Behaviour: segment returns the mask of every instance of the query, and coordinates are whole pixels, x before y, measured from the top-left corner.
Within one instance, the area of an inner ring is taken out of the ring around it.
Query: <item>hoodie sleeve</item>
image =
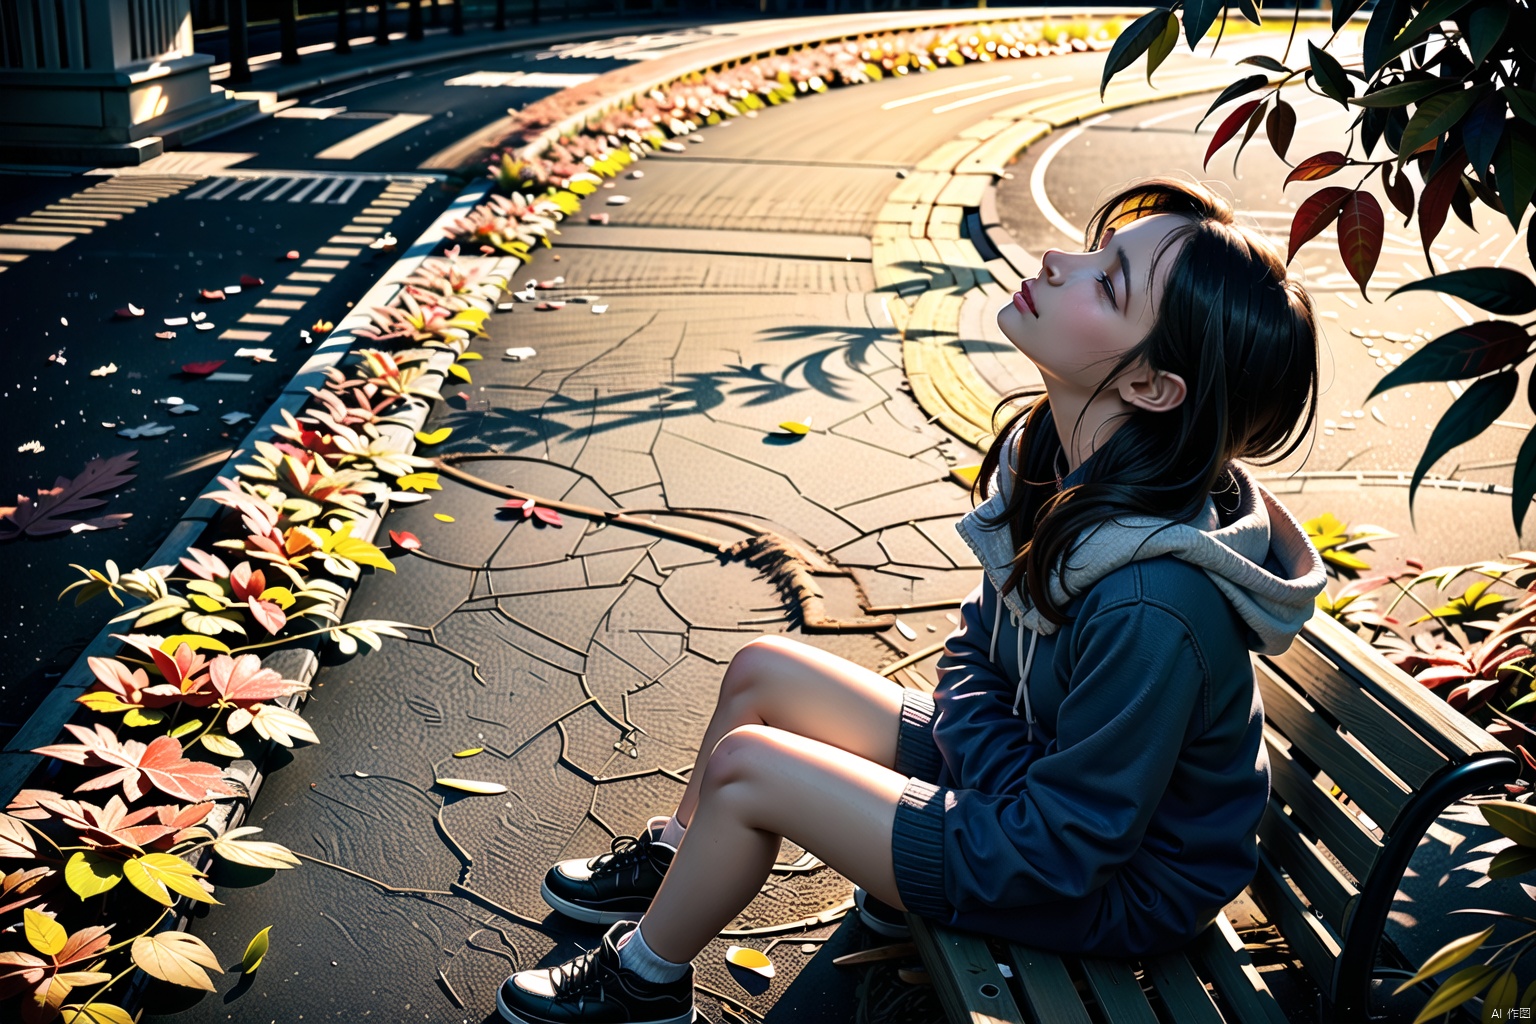
[[[1059,709],[1056,738],[1038,754],[1021,745],[1023,725],[1011,717],[1007,683],[992,668],[991,683],[1005,693],[957,696],[949,705],[964,717],[975,707],[975,740],[965,744],[965,762],[957,776],[966,788],[941,787],[911,779],[897,810],[896,860],[939,868],[920,880],[898,868],[898,888],[908,910],[942,919],[971,912],[1081,897],[1104,883],[1133,856],[1168,785],[1188,735],[1205,720],[1201,703],[1208,672],[1184,616],[1140,596],[1097,606],[1092,592],[1085,599],[1073,650],[1075,664],[1067,695]],[[945,656],[958,671],[975,671],[978,691],[982,685],[976,657],[963,642]],[[1010,722],[998,725],[996,704]],[[1006,725],[1020,732],[1016,743]]]

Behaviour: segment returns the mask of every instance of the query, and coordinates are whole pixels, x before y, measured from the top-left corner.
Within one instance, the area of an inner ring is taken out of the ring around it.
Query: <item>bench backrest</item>
[[[1265,737],[1272,770],[1272,798],[1260,828],[1260,866],[1253,888],[1261,904],[1341,1019],[1365,1020],[1370,978],[1386,919],[1410,857],[1436,816],[1457,799],[1515,779],[1517,760],[1501,743],[1365,644],[1350,629],[1319,610],[1285,654],[1254,658],[1265,714]]]

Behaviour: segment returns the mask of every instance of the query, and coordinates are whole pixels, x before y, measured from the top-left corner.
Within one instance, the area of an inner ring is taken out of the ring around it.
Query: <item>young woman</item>
[[[582,921],[612,924],[598,947],[556,967],[515,973],[498,990],[499,1011],[510,1022],[686,1022],[695,1019],[691,960],[758,892],[785,836],[857,884],[867,921],[910,911],[942,922],[1063,952],[1129,956],[1173,949],[1193,938],[1250,880],[1256,865],[1255,830],[1268,796],[1268,768],[1250,651],[1283,652],[1309,616],[1325,581],[1322,561],[1295,520],[1236,460],[1271,464],[1293,453],[1313,424],[1318,359],[1311,302],[1266,243],[1233,223],[1230,207],[1201,186],[1159,178],[1132,186],[1107,201],[1090,222],[1088,252],[1044,254],[1042,270],[998,314],[999,329],[1040,368],[1046,392],[1007,421],[982,463],[982,504],[957,525],[984,568],[938,663],[939,685],[931,698],[813,647],[773,635],[750,642],[731,660],[692,775],[675,813],[598,857],[555,864],[542,885],[551,906]]]

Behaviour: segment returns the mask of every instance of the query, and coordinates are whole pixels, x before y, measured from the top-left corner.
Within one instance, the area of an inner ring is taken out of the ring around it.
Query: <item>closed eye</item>
[[[1118,304],[1112,283],[1107,273],[1100,272],[1097,279],[1102,285],[1111,305],[1118,309]]]

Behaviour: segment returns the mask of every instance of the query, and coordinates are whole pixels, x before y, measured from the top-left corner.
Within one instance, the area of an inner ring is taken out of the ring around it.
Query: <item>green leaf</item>
[[[1530,345],[1530,339],[1518,325],[1505,321],[1483,321],[1452,331],[1433,340],[1379,380],[1369,394],[1368,398],[1402,385],[1425,382],[1468,379],[1514,364],[1523,359]]]
[[[1369,18],[1362,45],[1363,69],[1367,76],[1374,76],[1389,59],[1381,55],[1407,21],[1411,12],[1409,0],[1378,0]]]
[[[230,737],[217,731],[210,730],[209,732],[201,736],[199,741],[207,750],[217,755],[234,758],[239,758],[245,756],[242,746]]]
[[[1410,486],[1410,507],[1423,477],[1436,461],[1452,449],[1482,433],[1501,415],[1514,399],[1518,385],[1518,373],[1512,370],[1476,381],[1455,401],[1436,425],[1414,472]]]
[[[1101,100],[1114,75],[1125,69],[1147,50],[1163,31],[1166,23],[1166,18],[1171,12],[1163,8],[1157,8],[1140,17],[1122,32],[1113,44],[1106,60],[1100,86]]]
[[[1526,847],[1536,849],[1536,807],[1513,801],[1488,801],[1477,805],[1488,824],[1505,836]]]
[[[167,734],[171,737],[179,739],[181,737],[202,727],[203,723],[201,719],[192,719],[178,725]]]
[[[1455,126],[1483,96],[1486,88],[1480,86],[1470,89],[1439,93],[1420,102],[1404,130],[1398,148],[1398,167],[1403,166],[1409,157],[1426,144],[1437,139]]]
[[[1506,970],[1493,984],[1484,998],[1484,1021],[1501,1021],[1512,1018],[1510,1011],[1517,1009],[1516,999],[1519,991],[1518,981],[1510,970]]]
[[[1439,973],[1452,967],[1464,960],[1478,949],[1493,933],[1495,926],[1491,926],[1481,932],[1456,939],[1442,947],[1429,957],[1416,974],[1402,983],[1394,990],[1394,994],[1399,994]]]
[[[64,928],[53,919],[31,908],[24,908],[24,931],[28,943],[40,953],[50,956],[64,948],[68,935]]]
[[[77,851],[71,855],[65,869],[65,879],[67,884],[83,901],[110,890],[123,879],[122,863],[89,851]]]
[[[1346,106],[1354,93],[1353,83],[1335,58],[1309,41],[1308,48],[1313,76],[1324,94]]]
[[[1453,975],[1440,987],[1415,1019],[1414,1024],[1424,1024],[1435,1017],[1453,1010],[1474,997],[1498,975],[1498,968],[1483,965],[1466,968]]]
[[[268,950],[271,926],[267,926],[255,935],[248,945],[242,959],[242,970],[244,974],[249,974],[255,971],[260,965]]]
[[[1233,99],[1269,85],[1269,78],[1265,75],[1259,74],[1246,77],[1230,85],[1219,94],[1196,125],[1196,131],[1214,111]]]
[[[1528,123],[1536,123],[1536,90],[1532,90],[1513,86],[1507,86],[1499,90],[1515,115]]]
[[[1521,123],[1509,123],[1495,150],[1493,163],[1496,184],[1507,215],[1518,231],[1526,209],[1536,191],[1536,145],[1532,138],[1532,129]]]
[[[1437,93],[1445,91],[1454,87],[1454,83],[1439,79],[1426,81],[1420,80],[1399,82],[1376,89],[1350,101],[1353,105],[1370,108],[1385,108],[1402,107],[1412,103],[1417,103]]]
[[[1523,528],[1523,520],[1532,500],[1536,495],[1536,429],[1527,433],[1518,453],[1512,481],[1512,508],[1517,535]]]
[[[1431,0],[1384,49],[1378,63],[1383,65],[1423,40],[1425,36],[1442,22],[1449,19],[1467,5],[1472,0]]]
[[[1169,55],[1178,39],[1180,24],[1177,15],[1170,11],[1166,14],[1166,24],[1161,34],[1154,39],[1148,48],[1147,71],[1147,81],[1150,86],[1153,73]]]
[[[1277,60],[1266,55],[1256,55],[1237,60],[1237,64],[1245,64],[1259,67],[1272,72],[1286,74],[1290,74],[1290,69]]]
[[[1469,50],[1474,68],[1480,66],[1490,53],[1501,41],[1510,17],[1509,9],[1501,4],[1482,5],[1472,11],[1468,20],[1467,35]]]
[[[1202,40],[1225,6],[1225,0],[1186,0],[1184,7],[1184,26],[1187,43],[1191,50]]]
[[[1423,290],[1440,292],[1454,296],[1495,314],[1510,316],[1522,315],[1536,310],[1536,285],[1526,275],[1506,267],[1481,266],[1445,273],[1414,281],[1396,289],[1389,297],[1394,297],[1405,292]]]

